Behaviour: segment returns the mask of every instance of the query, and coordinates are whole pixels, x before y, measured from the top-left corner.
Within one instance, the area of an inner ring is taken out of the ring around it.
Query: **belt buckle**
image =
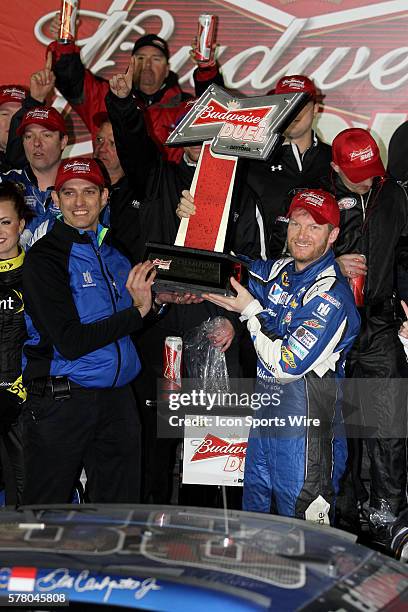
[[[61,401],[66,400],[71,398],[71,390],[70,383],[67,377],[59,375],[61,376],[54,376],[50,377],[51,383],[51,388],[53,399],[57,401]]]

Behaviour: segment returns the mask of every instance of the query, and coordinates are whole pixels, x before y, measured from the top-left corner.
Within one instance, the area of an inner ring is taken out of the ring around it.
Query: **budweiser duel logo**
[[[318,2],[271,0],[224,0],[217,9],[223,33],[218,57],[228,89],[237,89],[246,94],[261,95],[273,88],[279,78],[286,74],[308,74],[325,94],[325,111],[319,120],[319,129],[325,136],[325,129],[330,137],[355,123],[369,128],[386,142],[396,126],[406,119],[406,87],[408,79],[408,49],[406,45],[406,28],[401,26],[408,15],[407,0],[376,1],[358,0],[329,0]],[[176,20],[184,4],[181,0],[163,2],[158,9],[146,0],[139,0],[130,10],[128,0],[112,0],[106,5],[105,12],[89,10],[84,0],[79,12],[81,21],[98,25],[93,34],[77,41],[82,50],[83,61],[96,74],[108,77],[126,68],[126,52],[130,53],[136,38],[151,30],[169,41],[172,54],[170,67],[179,74],[181,86],[192,85],[192,73],[194,69],[189,59],[190,41],[197,23],[184,26]],[[39,19],[34,28],[35,37],[45,46],[51,41],[42,28],[54,18],[53,10]],[[247,35],[237,37],[237,26]],[[252,25],[257,26],[256,42],[253,35]]]
[[[218,135],[219,138],[231,138],[235,140],[243,141],[264,142],[267,135],[268,125],[266,119],[274,112],[275,106],[261,107],[241,108],[240,103],[236,100],[232,100],[225,106],[216,100],[211,98],[208,104],[195,107],[197,114],[190,127],[218,124],[222,126]]]

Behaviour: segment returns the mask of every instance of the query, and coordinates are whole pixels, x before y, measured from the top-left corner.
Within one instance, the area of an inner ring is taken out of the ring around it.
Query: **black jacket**
[[[338,176],[332,175],[322,181],[322,187],[333,192],[339,204],[340,210],[340,233],[335,245],[335,252],[337,256],[349,253],[360,253],[365,255],[368,268],[364,291],[366,305],[378,304],[392,297],[395,286],[396,247],[402,235],[406,235],[408,231],[408,203],[407,196],[402,186],[392,179],[375,179],[371,191],[364,195],[356,194],[348,190]]]
[[[280,217],[285,217],[291,198],[291,192],[295,189],[303,187],[317,187],[322,176],[329,174],[331,158],[331,147],[320,140],[314,133],[312,146],[301,155],[296,144],[285,144],[278,148],[267,161],[249,161],[247,179],[249,185],[255,192],[259,198],[263,217],[265,221],[265,231],[269,254],[270,258],[277,258],[282,254],[285,245],[287,224],[281,222]]]

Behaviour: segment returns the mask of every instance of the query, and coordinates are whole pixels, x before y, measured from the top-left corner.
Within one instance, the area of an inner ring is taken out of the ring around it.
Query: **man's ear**
[[[339,234],[340,230],[340,228],[339,227],[335,227],[330,233],[329,236],[328,241],[330,245],[334,244]]]
[[[61,151],[63,151],[67,145],[68,141],[68,135],[64,135],[61,139]]]
[[[19,233],[21,234],[23,232],[26,222],[24,218],[22,219],[20,219],[19,224]]]
[[[56,207],[60,208],[59,203],[59,197],[56,191],[54,189],[51,193],[52,200]]]
[[[109,190],[106,188],[104,188],[101,195],[102,204],[101,209],[105,207],[106,206],[109,195]]]

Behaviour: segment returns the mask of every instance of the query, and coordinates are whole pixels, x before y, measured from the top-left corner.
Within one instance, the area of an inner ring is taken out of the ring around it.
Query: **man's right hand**
[[[132,297],[133,301],[134,307],[138,308],[142,317],[146,316],[150,310],[152,305],[152,292],[151,288],[154,282],[156,274],[154,263],[147,261],[133,267],[128,276],[126,287]]]
[[[194,204],[194,199],[188,190],[182,190],[182,196],[180,200],[176,209],[176,213],[179,218],[188,218],[196,213],[196,208]]]
[[[115,95],[120,98],[124,98],[128,97],[132,90],[135,62],[135,57],[131,55],[131,57],[126,73],[120,73],[114,76],[109,80],[110,88],[111,92]]]
[[[340,268],[343,275],[351,279],[361,275],[367,275],[367,266],[365,262],[365,258],[362,254],[354,253],[352,254],[348,254],[342,255],[336,258],[336,260]]]

